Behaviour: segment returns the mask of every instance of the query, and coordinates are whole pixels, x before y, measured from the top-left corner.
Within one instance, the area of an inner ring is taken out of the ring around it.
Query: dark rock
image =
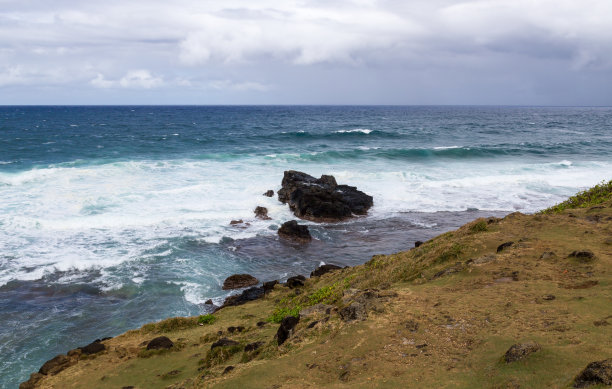
[[[264,296],[264,289],[260,287],[253,287],[243,291],[241,294],[227,297],[224,302],[223,307],[228,306],[234,306],[241,305],[246,303],[260,298]]]
[[[258,349],[265,344],[262,342],[254,342],[246,345],[244,349],[245,352],[249,352],[254,351]]]
[[[310,277],[320,276],[329,272],[336,270],[342,269],[342,267],[336,265],[330,264],[325,264],[318,267],[312,272],[311,271]]]
[[[321,321],[318,320],[314,321],[308,324],[307,329],[311,329],[315,327],[316,325],[320,323],[320,322]]]
[[[233,340],[226,338],[222,338],[212,344],[211,346],[211,350],[218,347],[234,346],[239,344],[239,343]]]
[[[40,381],[44,376],[43,374],[39,373],[32,373],[30,376],[29,380],[24,382],[19,385],[19,389],[35,389],[37,385],[38,381]]]
[[[147,345],[147,350],[168,349],[173,348],[174,344],[168,337],[164,336],[160,336],[151,340]]]
[[[264,321],[260,321],[256,323],[257,327],[262,327],[266,325],[268,323]]]
[[[245,328],[243,326],[239,326],[235,327],[236,326],[230,326],[232,327],[228,327],[227,330],[229,333],[240,332],[242,332]]]
[[[258,279],[248,274],[235,274],[225,279],[222,289],[225,290],[237,289],[255,285],[259,283]]]
[[[312,240],[308,227],[304,225],[299,225],[296,220],[292,220],[286,222],[282,224],[278,231],[279,236],[283,237],[283,238],[301,243],[306,243]]]
[[[276,285],[280,282],[277,280],[272,280],[274,281],[270,281],[264,282],[262,287],[265,293],[267,293],[272,290],[274,289],[275,285]]]
[[[510,242],[506,242],[498,246],[496,251],[498,252],[498,253],[507,248],[513,245],[515,243],[512,241],[508,241]]]
[[[299,317],[291,316],[286,316],[281,322],[278,330],[276,336],[279,346],[283,344],[291,335],[295,327],[299,321]]]
[[[206,300],[204,304],[207,305],[212,305],[214,304],[212,299],[207,299],[209,300]]]
[[[274,191],[272,190],[267,190],[263,195],[267,197],[273,197],[274,195]]]
[[[95,354],[105,350],[106,349],[105,345],[98,340],[95,341],[86,346],[82,347],[79,348],[83,354]]]
[[[268,216],[268,209],[264,207],[258,206],[257,206],[254,211],[256,217],[263,220],[268,220],[272,219]]]
[[[520,360],[535,352],[541,350],[541,346],[537,343],[532,341],[524,343],[512,345],[505,354],[504,357],[505,362],[508,363]]]
[[[340,317],[343,321],[348,322],[358,320],[365,320],[367,317],[367,312],[365,304],[357,302],[354,302],[349,305],[343,308],[339,312]]]
[[[307,279],[305,277],[301,275],[296,275],[298,276],[294,276],[287,279],[286,284],[288,287],[292,289],[305,286],[304,285],[304,281]]]
[[[133,389],[136,387],[129,385],[131,386],[123,386],[122,389]]]
[[[278,199],[284,203],[288,203],[290,208],[297,217],[318,222],[325,221],[337,221],[352,217],[354,215],[365,215],[367,211],[373,204],[373,198],[351,186],[337,184],[334,176],[324,175],[317,179],[307,174],[296,171],[285,171],[282,183],[282,187],[278,192]]]
[[[237,220],[232,220],[230,221],[230,225],[235,225],[242,224],[245,222],[241,219]]]
[[[583,388],[588,386],[601,384],[606,385],[612,385],[612,359],[605,359],[607,360],[598,361],[589,363],[585,369],[575,378],[573,387],[577,388]]]
[[[39,373],[45,375],[54,375],[71,366],[76,362],[71,360],[70,358],[65,355],[57,355],[57,356],[45,362],[39,370]]]
[[[595,256],[592,251],[587,250],[583,250],[585,251],[575,251],[570,254],[569,257],[575,258],[579,261],[582,262],[589,262],[595,258]]]
[[[230,372],[235,369],[235,367],[230,365],[231,366],[227,366],[224,370],[222,374],[226,374]]]
[[[419,241],[415,241],[414,246],[416,248],[422,245],[425,242]]]

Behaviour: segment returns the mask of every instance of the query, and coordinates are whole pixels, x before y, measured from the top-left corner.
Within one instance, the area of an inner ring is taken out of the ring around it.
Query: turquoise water
[[[515,211],[532,212],[555,203],[578,190],[612,177],[612,108],[468,107],[149,107],[131,107],[0,107],[0,383],[13,388],[50,357],[104,336],[112,336],[145,323],[170,316],[199,314],[206,310],[202,303],[209,297],[220,303],[226,294],[219,288],[225,276],[246,271],[264,280],[308,273],[321,262],[354,265],[367,261],[372,254],[395,252],[482,215],[499,214]],[[261,196],[268,189],[277,190],[285,169],[301,170],[314,175],[334,174],[339,182],[354,185],[374,196],[375,205],[368,217],[345,223],[312,225],[315,242],[298,249],[277,240],[275,229],[293,216],[276,199]],[[253,208],[266,205],[272,221],[254,220]],[[240,229],[228,225],[233,218],[251,222],[250,228]]]

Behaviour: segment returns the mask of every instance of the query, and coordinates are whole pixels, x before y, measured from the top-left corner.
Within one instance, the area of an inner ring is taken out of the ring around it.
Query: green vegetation
[[[200,315],[198,318],[198,324],[212,324],[216,321],[216,317],[214,315],[210,314],[205,314],[207,315]]]
[[[612,199],[612,180],[607,182],[603,181],[599,184],[589,189],[578,193],[567,200],[547,209],[540,211],[541,214],[557,214],[567,209],[586,208],[601,204]]]
[[[472,233],[476,233],[488,231],[488,229],[486,221],[482,220],[481,220],[477,222],[470,227],[470,232]]]
[[[243,350],[244,346],[238,345],[231,346],[217,347],[209,351],[205,357],[198,362],[205,368],[209,368],[220,364],[226,361],[236,354]]]
[[[438,257],[436,261],[436,263],[442,263],[452,259],[459,259],[459,258],[462,253],[464,249],[464,245],[457,243],[453,243],[451,247],[440,255]]]

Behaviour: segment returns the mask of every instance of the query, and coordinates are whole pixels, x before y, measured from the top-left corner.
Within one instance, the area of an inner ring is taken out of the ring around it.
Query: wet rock
[[[556,257],[556,255],[555,253],[551,251],[548,251],[541,254],[540,259],[547,260],[547,259],[551,259]]]
[[[278,330],[276,336],[279,346],[283,344],[292,334],[295,327],[299,322],[299,317],[291,316],[286,316],[281,322]]]
[[[288,203],[290,208],[297,217],[318,222],[325,221],[337,221],[349,218],[354,215],[365,215],[367,211],[373,204],[373,198],[351,186],[345,185],[338,185],[334,177],[329,175],[324,175],[317,179],[305,173],[296,171],[285,171],[282,183],[282,187],[278,192],[278,200],[284,203]]]
[[[325,264],[318,267],[312,272],[311,271],[310,277],[320,276],[329,272],[336,270],[342,269],[342,267],[336,265],[330,264]]]
[[[509,241],[509,242],[502,243],[502,244],[498,246],[496,252],[498,253],[509,247],[513,245],[514,243],[513,241]]]
[[[79,348],[83,354],[87,354],[88,355],[95,354],[104,351],[106,348],[106,346],[98,340],[97,340],[83,347]]]
[[[264,207],[258,206],[257,206],[254,211],[256,217],[263,220],[268,220],[272,219],[268,216],[268,209]]]
[[[246,303],[260,298],[264,296],[264,289],[259,287],[253,287],[243,291],[242,293],[238,295],[230,296],[226,298],[222,307],[229,306],[234,306],[241,305]]]
[[[421,246],[424,242],[422,241],[415,241],[414,243],[414,247],[416,248]]]
[[[204,304],[207,305],[212,305],[214,304],[212,299],[207,299],[209,300],[206,300]]]
[[[39,373],[45,375],[54,375],[71,366],[77,362],[72,360],[65,355],[57,355],[57,356],[45,362],[39,370]]]
[[[254,343],[250,343],[245,346],[244,351],[247,352],[255,351],[265,344],[263,343],[265,342],[252,342]]]
[[[232,220],[230,221],[230,225],[235,225],[242,224],[245,222],[241,219],[237,220]]]
[[[367,317],[367,312],[365,304],[357,302],[354,302],[349,305],[339,310],[339,314],[342,320],[346,322],[354,321],[359,320],[365,320]]]
[[[264,282],[262,287],[264,291],[264,293],[268,293],[270,291],[274,289],[275,285],[279,284],[279,281],[277,280],[272,280],[274,281],[270,281]]]
[[[227,338],[222,338],[212,344],[211,346],[211,350],[218,347],[234,346],[239,344],[238,342]]]
[[[235,367],[230,365],[231,366],[227,366],[224,370],[222,374],[226,374],[230,372],[235,369]]]
[[[160,337],[155,338],[148,343],[146,348],[148,349],[146,350],[168,349],[173,348],[174,344],[168,337],[164,336],[160,336]]]
[[[272,190],[267,190],[263,195],[267,197],[273,197],[274,195],[274,191]]]
[[[29,380],[24,382],[19,385],[19,389],[35,389],[37,385],[37,384],[44,376],[43,374],[39,373],[32,373],[30,376]]]
[[[612,359],[605,359],[607,360],[598,361],[589,363],[585,369],[575,378],[573,386],[576,388],[582,388],[594,385],[612,385]]]
[[[504,357],[505,362],[508,363],[514,362],[523,359],[529,355],[542,349],[538,343],[530,341],[525,343],[515,344],[511,346],[505,354]]]
[[[299,225],[296,220],[292,220],[286,222],[282,224],[278,231],[279,236],[286,239],[297,242],[302,243],[306,243],[312,240],[308,227],[304,225]]]
[[[303,287],[306,279],[305,277],[301,275],[296,275],[298,276],[294,276],[287,279],[286,284],[290,289],[298,288],[299,287]]]
[[[225,279],[222,289],[225,290],[237,289],[255,285],[259,283],[258,279],[248,274],[235,274]]]
[[[594,253],[589,250],[584,250],[582,251],[575,251],[570,254],[569,257],[577,259],[580,262],[589,262],[595,259],[595,257]]]

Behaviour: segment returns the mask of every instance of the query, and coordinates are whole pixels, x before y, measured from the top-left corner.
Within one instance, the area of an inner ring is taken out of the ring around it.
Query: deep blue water
[[[225,276],[246,271],[264,280],[309,272],[321,262],[351,265],[366,262],[372,254],[395,252],[482,215],[534,211],[553,204],[580,189],[612,177],[612,108],[270,106],[166,107],[0,107],[0,385],[13,388],[49,358],[100,337],[116,335],[128,329],[170,316],[204,313],[203,302],[210,297],[220,302],[226,294],[219,288]],[[298,249],[276,239],[275,228],[293,217],[280,202],[260,195],[267,189],[278,190],[284,169],[298,169],[314,175],[334,174],[339,182],[354,185],[374,196],[375,204],[368,217],[340,224],[310,225],[316,241]],[[273,221],[257,221],[252,216],[256,205],[268,206]],[[228,225],[233,218],[251,222],[251,227],[242,230]]]

